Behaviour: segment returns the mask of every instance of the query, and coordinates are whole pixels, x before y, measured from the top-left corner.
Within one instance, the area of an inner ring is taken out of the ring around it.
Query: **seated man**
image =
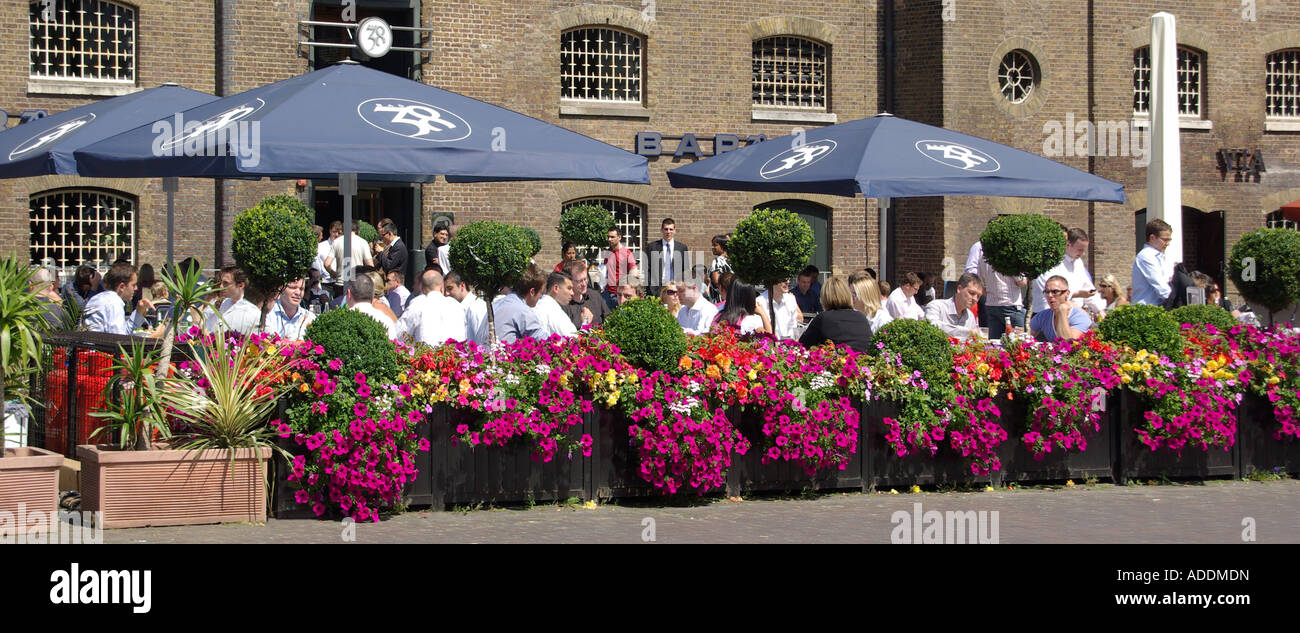
[[[106,289],[93,296],[86,302],[83,317],[83,323],[88,331],[124,335],[133,335],[136,329],[146,324],[145,314],[154,307],[148,299],[142,299],[128,317],[126,313],[126,303],[135,293],[137,282],[137,272],[135,266],[128,263],[118,263],[113,265],[103,279]]]
[[[217,333],[232,330],[246,335],[253,332],[258,326],[261,319],[261,310],[245,297],[247,282],[247,274],[237,266],[228,266],[220,270],[218,277],[222,301],[216,313],[209,310],[206,315],[206,332]]]
[[[1059,339],[1075,340],[1081,338],[1093,325],[1092,320],[1085,311],[1075,306],[1070,300],[1069,281],[1058,275],[1047,279],[1044,292],[1048,303],[1048,309],[1037,313],[1031,318],[1029,326],[1031,331],[1039,341],[1050,342]]]
[[[345,295],[348,308],[366,314],[384,327],[390,340],[397,338],[397,330],[395,322],[372,305],[374,294],[374,282],[370,275],[364,274],[357,274],[346,286]]]
[[[302,277],[286,285],[279,298],[272,306],[266,317],[265,332],[274,333],[283,338],[295,340],[301,340],[305,338],[305,330],[314,321],[315,315],[302,305],[305,294],[305,281]]]
[[[957,292],[952,298],[933,300],[925,306],[924,311],[926,319],[944,331],[948,336],[959,339],[965,339],[978,335],[978,322],[970,307],[977,305],[985,287],[980,276],[965,272],[957,281]]]
[[[408,337],[413,341],[421,342],[435,348],[451,340],[459,342],[467,339],[465,310],[457,300],[443,293],[446,286],[444,278],[437,268],[428,268],[418,278],[421,293],[414,296],[398,323],[397,327],[399,337]]]

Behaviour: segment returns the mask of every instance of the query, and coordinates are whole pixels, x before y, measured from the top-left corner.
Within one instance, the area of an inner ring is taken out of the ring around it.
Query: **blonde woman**
[[[373,298],[372,304],[374,308],[396,323],[397,319],[395,312],[388,304],[385,288],[384,277],[379,271],[369,271],[365,273],[371,280],[374,285]]]
[[[844,276],[836,275],[829,278],[823,285],[821,292],[821,302],[823,309],[811,322],[799,341],[804,347],[813,347],[829,341],[839,345],[846,345],[858,352],[867,351],[873,331],[866,315],[853,309],[852,293]]]
[[[1125,288],[1119,284],[1116,277],[1112,274],[1106,274],[1097,285],[1098,290],[1102,298],[1106,303],[1105,311],[1109,312],[1120,306],[1128,305],[1129,301],[1126,297]]]
[[[879,331],[881,327],[893,320],[892,316],[883,307],[882,296],[876,280],[866,276],[857,277],[851,287],[853,294],[853,308],[867,317],[871,324],[872,333]]]
[[[659,297],[660,302],[675,319],[682,307],[680,290],[675,282],[670,281],[660,290]]]

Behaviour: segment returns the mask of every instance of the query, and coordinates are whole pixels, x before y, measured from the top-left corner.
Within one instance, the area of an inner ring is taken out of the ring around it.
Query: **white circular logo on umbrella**
[[[471,127],[464,119],[449,110],[418,101],[399,98],[376,98],[361,102],[357,109],[359,116],[372,126],[395,135],[432,142],[449,142],[461,140],[471,135]]]
[[[811,165],[830,155],[837,146],[835,141],[828,139],[805,144],[780,153],[768,160],[760,169],[760,176],[766,179],[779,178],[798,171]]]
[[[946,141],[930,140],[920,140],[915,145],[916,149],[923,155],[937,162],[966,171],[983,172],[997,172],[1000,168],[998,161],[988,154],[979,150],[966,146]]]
[[[390,51],[393,44],[393,36],[391,27],[386,21],[378,17],[370,17],[361,21],[357,28],[357,44],[364,53],[372,58],[378,58],[384,56]]]
[[[91,122],[96,118],[95,114],[89,113],[67,121],[51,129],[47,130],[28,139],[16,147],[9,155],[9,159],[13,160],[22,155],[36,150],[53,143]]]
[[[178,131],[173,137],[161,144],[162,150],[170,149],[191,140],[210,134],[214,134],[236,122],[252,115],[264,107],[266,102],[259,98],[252,101],[227,110],[197,123],[193,128],[190,123],[185,123],[183,131]]]

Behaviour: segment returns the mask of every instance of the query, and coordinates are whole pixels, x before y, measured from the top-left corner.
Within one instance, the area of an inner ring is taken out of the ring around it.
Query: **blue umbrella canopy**
[[[874,198],[972,195],[1071,199],[1123,203],[1124,197],[1122,185],[1051,160],[985,139],[887,115],[878,116],[812,130],[800,138],[789,136],[758,143],[666,172],[672,187],[755,191],[832,194],[851,197],[859,193]]]
[[[15,178],[48,175],[79,175],[74,158],[74,150],[186,109],[216,100],[214,96],[170,84],[77,107],[23,124],[0,133],[0,178]]]
[[[345,63],[270,84],[187,110],[172,118],[132,130],[77,151],[77,162],[84,173],[99,176],[139,176],[328,178],[355,173],[360,180],[430,182],[440,175],[453,182],[504,180],[581,180],[649,184],[646,158],[565,129],[494,105],[366,67]]]

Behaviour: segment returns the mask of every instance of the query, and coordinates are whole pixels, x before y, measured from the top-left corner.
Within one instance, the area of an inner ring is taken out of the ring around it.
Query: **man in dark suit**
[[[688,251],[689,247],[684,243],[675,240],[675,221],[671,218],[665,218],[661,225],[662,239],[651,242],[643,252],[647,263],[646,268],[648,276],[646,284],[647,288],[647,296],[658,296],[659,291],[667,281],[683,281],[690,266]]]
[[[376,254],[376,263],[386,276],[388,272],[395,270],[405,272],[408,256],[407,250],[404,244],[397,235],[397,228],[391,220],[387,220],[380,223],[377,229],[381,239],[385,245],[384,250]]]

